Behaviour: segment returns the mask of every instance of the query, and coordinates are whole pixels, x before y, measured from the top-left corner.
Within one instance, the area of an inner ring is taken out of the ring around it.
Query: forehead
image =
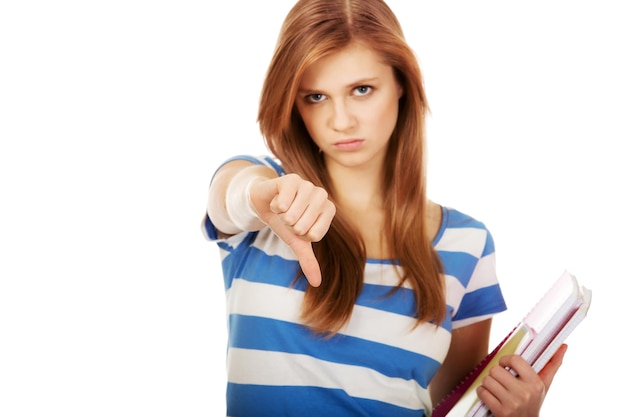
[[[300,87],[304,89],[326,88],[334,86],[347,86],[362,79],[383,78],[393,75],[392,68],[384,62],[380,54],[365,44],[359,42],[355,42],[317,61],[306,69],[300,83]]]

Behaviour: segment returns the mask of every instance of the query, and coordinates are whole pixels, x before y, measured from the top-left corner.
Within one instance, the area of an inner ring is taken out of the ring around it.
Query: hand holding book
[[[575,277],[566,271],[553,285],[524,318],[500,343],[455,389],[434,408],[431,417],[482,417],[489,416],[490,412],[478,398],[476,390],[489,371],[504,355],[517,354],[527,361],[536,372],[540,372],[546,364],[551,359],[567,337],[586,315],[591,301],[591,291],[580,285]]]

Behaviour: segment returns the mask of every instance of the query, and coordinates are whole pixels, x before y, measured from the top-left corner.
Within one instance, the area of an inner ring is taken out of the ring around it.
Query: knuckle
[[[282,213],[286,211],[288,207],[286,206],[288,205],[281,201],[280,202],[277,198],[270,203],[270,207],[273,212],[278,213]]]
[[[320,187],[317,187],[317,192],[320,198],[323,199],[327,200],[329,196],[327,191],[324,189]]]
[[[325,233],[315,230],[312,229],[309,233],[309,239],[313,242],[318,242],[322,239],[325,234]]]
[[[307,180],[301,179],[301,186],[306,189],[309,190],[315,189],[316,188],[314,185],[314,184]]]
[[[284,191],[295,190],[298,186],[299,182],[301,181],[300,177],[296,174],[286,174],[278,178],[277,183],[279,191]]]
[[[299,236],[304,236],[306,235],[308,230],[306,228],[304,225],[298,223],[298,224],[293,225],[291,228],[294,233]]]
[[[546,391],[546,387],[543,381],[539,380],[535,385],[534,383],[534,392],[535,396],[541,397],[545,395]]]
[[[290,213],[286,213],[281,216],[281,218],[284,224],[288,226],[293,227],[296,223],[298,219],[292,214]]]

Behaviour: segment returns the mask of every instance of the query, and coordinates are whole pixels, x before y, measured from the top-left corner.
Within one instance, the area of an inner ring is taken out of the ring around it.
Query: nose
[[[346,131],[354,127],[355,122],[355,118],[346,102],[342,100],[335,100],[332,109],[332,113],[330,119],[330,127],[334,130],[340,132]]]

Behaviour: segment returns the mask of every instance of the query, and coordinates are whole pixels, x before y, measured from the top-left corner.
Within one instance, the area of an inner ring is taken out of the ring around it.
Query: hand
[[[314,186],[311,182],[304,180],[296,174],[289,174],[277,178],[257,180],[250,188],[250,196],[252,203],[260,218],[267,225],[291,248],[299,262],[303,272],[310,285],[316,287],[320,285],[322,279],[319,264],[314,254],[311,243],[321,240],[328,230],[336,212],[335,206],[328,198],[328,193],[322,188]]]
[[[556,373],[561,365],[568,345],[563,344],[540,372],[536,373],[528,363],[520,355],[507,355],[502,357],[498,366],[493,367],[477,389],[477,395],[489,409],[495,417],[538,417],[543,401]],[[512,369],[517,375],[512,374],[508,369]]]

